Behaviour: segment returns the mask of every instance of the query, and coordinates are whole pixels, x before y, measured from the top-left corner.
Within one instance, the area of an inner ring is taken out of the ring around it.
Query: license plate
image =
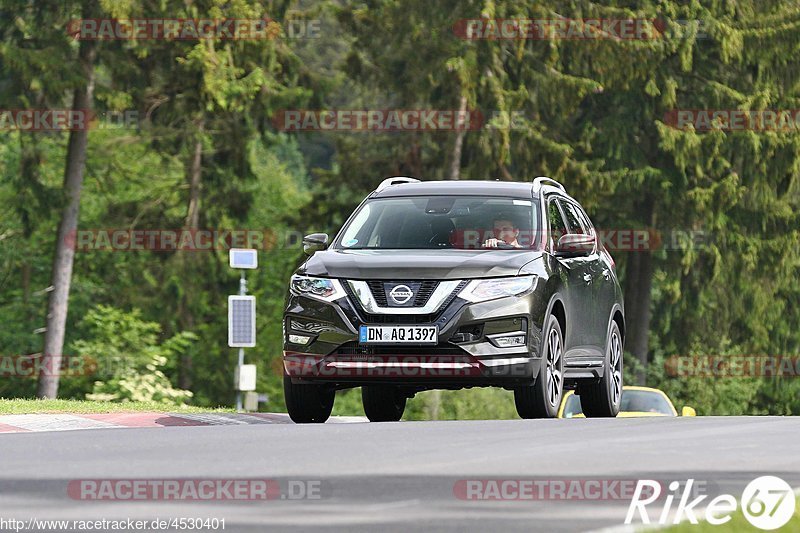
[[[370,326],[362,325],[360,327],[359,342],[363,344],[375,343],[390,344],[399,344],[403,343],[418,344],[436,344],[438,341],[438,326]]]

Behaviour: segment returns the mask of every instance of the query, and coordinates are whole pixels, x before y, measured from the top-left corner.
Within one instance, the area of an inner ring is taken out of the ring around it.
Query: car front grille
[[[388,304],[385,292],[383,288],[383,281],[368,281],[367,284],[375,300],[379,306],[386,307]]]
[[[415,289],[415,293],[414,300],[411,307],[421,307],[425,305],[436,288],[439,282],[434,280],[427,280],[411,282],[409,281],[393,281],[389,282],[378,280],[371,280],[366,282],[377,304],[382,307],[390,306],[386,295],[387,285],[394,286],[400,284],[406,284]]]
[[[375,314],[369,313],[362,307],[358,298],[353,292],[348,282],[343,282],[342,284],[354,309],[358,315],[361,323],[384,324],[419,324],[432,323],[439,319],[446,308],[451,304],[458,294],[469,282],[469,280],[464,280],[454,289],[448,297],[435,312],[428,314]],[[376,292],[373,288],[372,283],[378,283],[382,285],[383,281],[367,281],[368,285],[374,296],[378,305],[382,306],[386,305],[377,299]],[[425,281],[427,287],[431,287],[425,301],[429,299],[431,294],[438,284],[438,281]]]
[[[420,283],[420,287],[415,297],[414,303],[414,307],[420,307],[425,305],[428,301],[430,297],[438,285],[438,281],[424,281]]]

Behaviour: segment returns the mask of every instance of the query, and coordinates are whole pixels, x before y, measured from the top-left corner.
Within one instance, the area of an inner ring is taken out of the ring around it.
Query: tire
[[[404,413],[406,402],[406,397],[397,387],[389,386],[375,385],[375,386],[362,386],[362,401],[365,413],[370,422],[376,422],[399,421]]]
[[[518,414],[522,419],[545,418],[552,418],[556,416],[563,396],[564,375],[563,362],[563,333],[560,325],[555,316],[551,315],[548,319],[542,356],[542,366],[535,382],[532,386],[516,388],[514,392],[515,403]]]
[[[609,333],[604,362],[604,371],[603,376],[598,382],[580,386],[578,391],[583,412],[586,417],[615,417],[619,412],[622,392],[623,374],[623,340],[617,323],[612,321]]]
[[[330,416],[334,404],[335,392],[322,385],[308,384],[294,384],[288,376],[284,375],[284,396],[289,416],[296,423],[324,423]]]

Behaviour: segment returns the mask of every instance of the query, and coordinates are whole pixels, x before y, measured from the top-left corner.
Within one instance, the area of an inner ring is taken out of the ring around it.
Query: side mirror
[[[565,234],[560,237],[556,246],[556,256],[563,257],[573,257],[586,256],[592,253],[595,247],[595,237],[587,234]]]
[[[318,251],[324,250],[328,244],[328,235],[324,233],[313,233],[315,234],[306,235],[303,239],[303,245],[304,253],[310,256],[311,255]]]
[[[682,409],[681,416],[688,417],[695,417],[696,413],[695,409],[689,406],[684,406]]]

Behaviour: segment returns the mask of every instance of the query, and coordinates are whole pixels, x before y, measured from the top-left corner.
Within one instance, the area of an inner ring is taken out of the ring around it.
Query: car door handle
[[[587,273],[583,275],[583,280],[588,283],[590,283],[592,282],[592,278],[591,274]]]

